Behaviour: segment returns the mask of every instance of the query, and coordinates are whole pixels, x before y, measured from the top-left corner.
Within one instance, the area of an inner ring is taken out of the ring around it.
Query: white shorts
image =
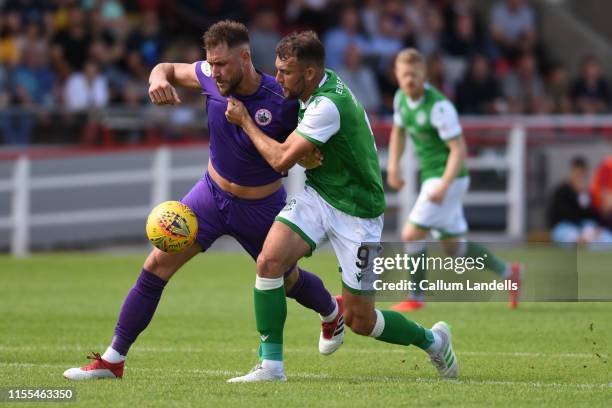
[[[451,183],[443,200],[440,204],[430,201],[429,196],[430,192],[436,188],[441,181],[441,178],[429,178],[423,183],[414,207],[410,213],[408,221],[420,228],[425,229],[430,229],[436,238],[440,238],[464,235],[468,230],[468,225],[465,219],[463,209],[463,200],[469,188],[469,177],[461,177],[456,179]]]
[[[288,226],[308,243],[313,251],[328,238],[334,250],[339,263],[343,286],[353,293],[362,294],[371,290],[373,284],[365,282],[363,270],[358,267],[358,252],[363,243],[380,243],[383,225],[383,215],[373,218],[361,218],[347,214],[335,208],[325,201],[313,188],[306,186],[303,191],[291,198],[275,219]]]

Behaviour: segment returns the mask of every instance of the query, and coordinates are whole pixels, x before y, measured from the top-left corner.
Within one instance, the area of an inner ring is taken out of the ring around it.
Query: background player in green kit
[[[438,322],[429,330],[407,319],[397,312],[376,310],[367,282],[358,266],[358,250],[363,242],[379,242],[383,225],[384,195],[374,139],[363,107],[334,71],[324,69],[325,52],[322,44],[313,32],[293,33],[282,39],[277,48],[277,79],[286,97],[300,100],[299,124],[283,143],[274,140],[260,130],[239,101],[230,98],[226,114],[228,120],[242,127],[264,158],[278,171],[285,171],[317,146],[325,157],[322,165],[306,172],[307,181],[303,191],[291,199],[277,217],[268,235],[257,261],[257,274],[254,293],[256,321],[261,340],[259,351],[260,362],[249,374],[228,380],[232,382],[285,381],[283,362],[283,332],[286,315],[286,300],[283,288],[283,272],[301,258],[310,254],[323,240],[328,239],[333,247],[341,268],[343,291],[339,305],[348,326],[356,333],[390,343],[405,345],[413,344],[427,352],[442,377],[457,377],[458,363],[452,348],[450,330],[446,323]]]
[[[416,49],[405,49],[398,54],[395,64],[395,72],[399,87],[395,95],[393,125],[390,141],[388,169],[388,184],[399,191],[404,185],[399,164],[405,145],[406,133],[411,136],[420,165],[422,187],[401,236],[407,244],[408,253],[419,257],[426,250],[425,239],[430,229],[435,237],[441,240],[444,249],[449,255],[469,257],[484,257],[486,267],[505,279],[510,279],[520,284],[522,265],[502,261],[481,245],[465,240],[464,236],[469,229],[463,213],[463,199],[469,188],[469,177],[465,162],[467,150],[457,112],[451,102],[435,88],[426,83],[426,64],[423,56]],[[401,311],[418,310],[424,306],[422,292],[415,292],[410,295],[410,299],[393,306],[393,310]],[[517,307],[518,291],[510,291],[511,308]],[[424,280],[425,270],[421,268],[413,274],[416,281]]]

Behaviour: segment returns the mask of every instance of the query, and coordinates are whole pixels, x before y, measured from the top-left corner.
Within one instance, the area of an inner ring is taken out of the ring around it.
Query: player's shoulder
[[[281,86],[278,84],[273,76],[262,72],[259,73],[262,75],[261,82],[262,80],[261,87],[267,96],[274,100],[281,102],[285,100]]]

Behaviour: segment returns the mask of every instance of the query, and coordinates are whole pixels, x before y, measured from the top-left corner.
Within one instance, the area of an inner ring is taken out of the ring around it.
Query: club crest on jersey
[[[210,64],[206,61],[203,61],[201,65],[201,70],[204,75],[208,77],[212,76],[211,75],[211,68]]]
[[[426,122],[427,118],[427,116],[425,112],[421,110],[421,111],[418,112],[416,116],[416,121],[419,126],[423,126]]]
[[[265,126],[271,123],[272,119],[272,113],[267,109],[263,108],[256,110],[255,116],[255,120],[257,124],[261,126]]]

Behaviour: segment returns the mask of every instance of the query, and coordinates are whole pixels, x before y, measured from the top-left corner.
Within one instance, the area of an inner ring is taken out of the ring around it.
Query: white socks
[[[434,340],[430,347],[426,349],[426,352],[431,355],[439,352],[441,348],[442,344],[442,340],[440,336],[434,331],[432,329],[431,333],[433,334]]]
[[[327,316],[325,316],[319,315],[322,321],[327,323],[331,322],[336,319],[338,312],[338,305],[336,299],[332,297],[333,301],[334,301],[335,307],[332,313]]]
[[[119,353],[111,347],[109,346],[106,350],[102,356],[103,359],[109,362],[114,364],[122,362],[126,359],[126,356],[124,356]]]
[[[283,361],[273,360],[268,360],[264,359],[261,364],[264,369],[268,369],[276,373],[283,373],[284,371],[284,366]]]

